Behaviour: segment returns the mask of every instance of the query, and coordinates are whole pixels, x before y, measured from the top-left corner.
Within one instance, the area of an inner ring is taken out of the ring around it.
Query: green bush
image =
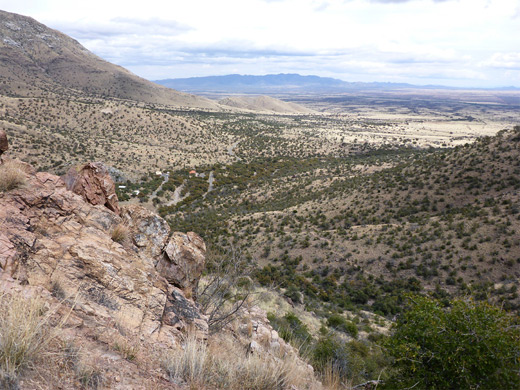
[[[354,338],[357,338],[358,334],[358,329],[356,325],[352,322],[347,320],[342,316],[338,314],[333,314],[328,318],[327,323],[328,326],[334,329],[348,334]]]
[[[307,327],[294,313],[289,312],[283,317],[277,317],[272,313],[268,313],[267,317],[273,327],[285,341],[287,341],[298,347],[306,346],[312,341],[312,337]]]
[[[423,297],[411,297],[409,308],[403,313],[386,345],[387,350],[394,359],[393,365],[396,370],[391,381],[387,384],[387,388],[401,388],[413,387],[418,389],[520,389],[520,329],[518,325],[518,317],[512,317],[502,310],[483,302],[475,302],[471,300],[456,300],[451,302],[449,307],[443,307],[439,301]]]

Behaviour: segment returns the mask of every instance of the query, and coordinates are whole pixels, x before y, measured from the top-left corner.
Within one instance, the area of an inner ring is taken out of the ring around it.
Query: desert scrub
[[[51,313],[47,312],[41,299],[34,297],[27,298],[19,293],[0,293],[0,384],[2,388],[16,388],[17,380],[23,369],[31,366],[44,351],[54,337],[56,328],[51,326],[50,321]]]
[[[18,188],[22,186],[26,183],[26,178],[23,166],[20,162],[13,160],[9,160],[0,165],[0,192],[6,192]]]
[[[116,225],[112,231],[111,235],[111,239],[115,242],[122,244],[128,241],[130,236],[130,230],[128,226],[120,223],[120,224]]]

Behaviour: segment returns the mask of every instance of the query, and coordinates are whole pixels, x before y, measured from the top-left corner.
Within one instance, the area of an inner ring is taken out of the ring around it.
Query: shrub
[[[476,302],[469,300],[456,300],[451,302],[449,307],[443,307],[439,301],[423,297],[411,297],[409,307],[395,325],[394,332],[386,344],[387,351],[394,359],[394,367],[397,371],[389,383],[387,388],[403,388],[413,386],[418,389],[507,389],[520,388],[520,331],[517,318],[512,317],[502,310],[483,302]]]
[[[0,165],[0,192],[6,192],[18,188],[22,186],[26,183],[26,178],[22,163],[13,160],[9,160]]]
[[[271,325],[279,334],[281,338],[299,348],[306,347],[312,342],[312,337],[307,327],[294,313],[288,312],[282,317],[276,317],[276,315],[272,313],[268,313],[267,317],[269,320]]]
[[[333,314],[328,318],[327,323],[328,326],[334,328],[334,329],[348,334],[354,338],[357,338],[358,334],[358,329],[356,325],[352,322],[347,320],[342,316],[338,314]]]
[[[209,249],[206,258],[206,274],[199,285],[197,292],[197,297],[203,311],[208,317],[209,332],[213,334],[219,331],[234,319],[241,309],[251,296],[251,285],[249,276],[252,271],[252,266],[238,251],[232,250],[227,253],[218,253]]]

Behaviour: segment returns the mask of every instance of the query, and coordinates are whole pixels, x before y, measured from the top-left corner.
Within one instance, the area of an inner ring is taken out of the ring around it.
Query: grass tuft
[[[163,360],[163,366],[168,373],[171,381],[176,383],[185,382],[192,384],[204,384],[208,379],[206,374],[209,367],[209,358],[207,352],[207,348],[205,343],[196,339],[193,335],[189,335],[186,339],[180,351],[175,351],[167,354]]]
[[[128,226],[123,224],[119,224],[117,225],[116,225],[111,234],[111,239],[115,242],[122,244],[128,241],[130,237],[130,230]]]
[[[247,355],[246,350],[235,341],[230,339],[211,342],[208,347],[205,342],[189,336],[185,341],[181,349],[171,351],[163,358],[162,365],[168,373],[172,382],[179,384],[188,384],[192,387],[201,388],[206,386],[218,388],[225,388],[231,390],[251,389],[258,390],[282,390],[294,386],[298,388],[313,388],[311,384],[307,383],[305,376],[296,362],[295,356],[276,357],[269,355]]]
[[[9,160],[0,165],[0,192],[6,192],[23,186],[26,182],[26,177],[23,166],[20,162],[13,160]]]
[[[9,384],[15,383],[23,369],[31,365],[45,349],[53,338],[53,329],[49,323],[50,314],[45,312],[43,301],[38,298],[27,298],[18,293],[8,294],[3,292],[0,296],[0,383]]]

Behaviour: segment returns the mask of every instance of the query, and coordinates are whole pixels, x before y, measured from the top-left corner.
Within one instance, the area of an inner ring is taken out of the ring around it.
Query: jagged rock
[[[121,215],[126,225],[130,228],[133,242],[139,249],[140,253],[144,251],[145,255],[153,259],[153,265],[156,265],[163,253],[170,231],[169,225],[165,220],[154,213],[144,208],[137,205],[129,205],[121,208]]]
[[[167,347],[175,344],[178,333],[194,326],[201,335],[207,334],[207,322],[195,303],[168,283],[156,270],[152,254],[159,254],[167,238],[169,230],[165,221],[149,212],[132,207],[124,213],[122,218],[101,205],[92,205],[84,201],[82,197],[68,190],[59,177],[46,173],[37,173],[33,170],[27,174],[27,186],[0,195],[0,278],[32,287],[41,287],[66,300],[74,302],[74,313],[83,320],[113,328],[114,323],[142,340],[159,341]],[[111,239],[110,230],[125,221],[137,232],[146,236],[140,243],[151,247],[122,246]],[[205,246],[193,237],[189,245]],[[158,227],[158,239],[153,238],[153,228]]]
[[[76,167],[72,167],[62,178],[65,183],[67,188],[73,192],[80,195],[88,202],[94,205],[103,205],[117,214],[120,214],[118,199],[115,190],[115,185],[105,165],[99,162],[93,162]]]
[[[195,334],[197,338],[206,339],[208,335],[208,327],[207,318],[201,314],[199,309],[194,302],[186,298],[182,290],[170,285],[168,297],[163,316],[163,324],[173,327],[181,332],[186,333],[188,330]]]
[[[5,131],[0,129],[0,164],[2,160],[2,154],[7,151],[9,146],[7,136],[5,132]]]
[[[174,232],[165,249],[165,254],[159,261],[156,267],[158,272],[172,284],[184,290],[186,294],[190,295],[195,293],[197,289],[199,280],[205,265],[205,259],[206,247],[204,242],[200,236],[193,232],[184,233]]]

